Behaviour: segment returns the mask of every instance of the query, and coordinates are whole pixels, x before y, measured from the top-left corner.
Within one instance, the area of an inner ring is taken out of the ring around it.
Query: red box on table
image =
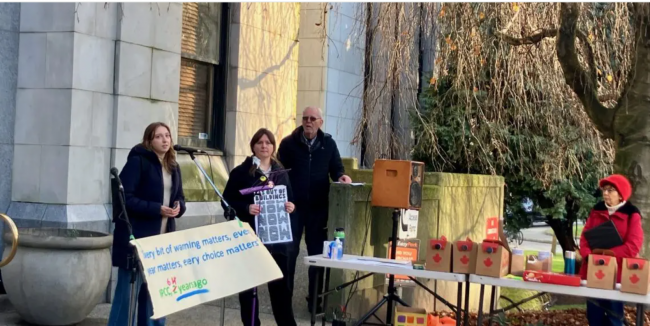
[[[570,275],[548,272],[538,271],[534,271],[526,270],[524,273],[523,278],[525,281],[532,282],[570,286],[579,287],[581,284],[581,280],[580,276],[576,275]]]

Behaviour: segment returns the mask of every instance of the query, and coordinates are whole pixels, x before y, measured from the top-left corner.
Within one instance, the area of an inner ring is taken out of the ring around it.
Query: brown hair
[[[271,154],[271,161],[277,163],[275,164],[282,165],[276,160],[275,155],[277,149],[276,140],[274,134],[269,130],[265,128],[260,128],[253,136],[250,142],[250,149],[254,156],[254,147],[265,134],[268,137],[269,141],[273,146],[273,150]],[[250,175],[254,175],[256,169],[256,165],[252,165],[249,171]]]
[[[149,125],[145,130],[143,135],[143,139],[141,144],[148,150],[153,151],[153,147],[151,143],[155,137],[156,130],[160,127],[165,127],[171,136],[171,131],[168,125],[162,122],[154,122]],[[170,149],[166,153],[161,163],[167,172],[172,173],[172,171],[177,165],[175,151],[173,148],[173,139],[170,139]]]

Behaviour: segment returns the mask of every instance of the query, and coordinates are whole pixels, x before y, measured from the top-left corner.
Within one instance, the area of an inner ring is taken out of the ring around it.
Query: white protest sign
[[[409,210],[401,209],[401,214],[402,218],[401,223],[407,226],[407,230],[405,231],[400,227],[398,230],[398,239],[413,239],[417,238],[417,234],[419,215],[419,210]]]
[[[260,205],[260,214],[255,217],[255,221],[257,234],[264,244],[271,244],[291,242],[293,241],[291,226],[290,215],[286,212],[285,205],[288,200],[288,196],[286,186],[280,185],[267,190],[262,191],[254,195],[254,203]]]
[[[248,223],[243,223],[235,220],[227,222],[139,239],[132,242],[137,248],[153,306],[153,314],[152,318],[156,319],[201,304],[238,293],[283,277],[282,273],[267,249],[260,242]]]

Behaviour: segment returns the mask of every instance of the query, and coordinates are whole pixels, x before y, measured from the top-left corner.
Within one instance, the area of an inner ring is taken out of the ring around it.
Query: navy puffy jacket
[[[126,210],[136,239],[143,238],[160,234],[162,219],[160,211],[163,201],[164,191],[163,186],[162,165],[155,153],[138,144],[131,149],[125,165],[120,174],[120,179],[124,188]],[[129,262],[134,250],[129,246],[129,233],[126,223],[122,218],[114,219],[115,225],[114,238],[112,256],[113,266],[130,269]],[[175,201],[179,201],[181,207],[179,215],[175,218],[181,217],[186,209],[180,169],[178,165],[172,172],[172,182],[170,202],[164,204],[171,207]],[[168,218],[166,233],[175,231],[176,227],[174,218]]]

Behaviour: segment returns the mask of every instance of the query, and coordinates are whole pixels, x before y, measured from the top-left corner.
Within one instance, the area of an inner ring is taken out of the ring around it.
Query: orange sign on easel
[[[395,258],[396,260],[416,262],[419,258],[419,253],[420,239],[409,239],[407,240],[398,240],[396,253]],[[409,277],[404,275],[395,275],[395,280],[406,281],[410,281]],[[389,242],[388,247],[388,254],[387,258],[391,257],[392,242]],[[388,279],[389,274],[385,275]]]

